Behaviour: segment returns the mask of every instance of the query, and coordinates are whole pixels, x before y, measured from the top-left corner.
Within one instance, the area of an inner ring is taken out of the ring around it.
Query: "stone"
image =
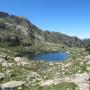
[[[22,90],[22,87],[18,87],[19,90]]]
[[[40,81],[41,79],[40,75],[36,72],[30,72],[28,76],[27,77],[27,81],[36,82],[37,80]]]
[[[0,80],[4,78],[5,78],[5,73],[0,73]]]
[[[28,62],[27,58],[23,57],[17,57],[16,56],[15,61],[17,64],[17,66],[22,66],[26,68],[30,68],[31,67],[31,63]]]
[[[81,74],[75,74],[75,79],[74,77],[75,82],[79,82],[77,83],[88,81],[89,79],[89,75],[87,73],[83,73]]]
[[[87,70],[90,71],[90,66],[87,66]]]
[[[47,80],[41,82],[40,86],[47,86],[60,84],[62,82],[60,78],[59,79],[55,79]]]
[[[65,65],[63,66],[66,68],[72,65],[72,62],[70,62]]]
[[[53,84],[54,84],[53,80],[46,80],[45,82],[44,80],[41,84],[41,86],[49,86]]]
[[[90,80],[89,82],[90,77],[87,73],[84,73],[80,74],[75,74],[74,78],[72,80],[77,86],[78,84],[79,90],[89,90],[90,86]]]
[[[15,61],[16,63],[20,63],[22,60],[22,58],[20,57],[15,57]]]
[[[24,84],[24,81],[9,81],[11,82],[7,82],[3,84],[2,85],[2,89],[7,88],[13,88],[21,86]]]
[[[12,63],[3,62],[2,65],[2,66],[7,68],[12,67],[13,67],[14,64]]]
[[[86,63],[89,65],[90,65],[90,60]]]
[[[0,63],[4,62],[5,60],[2,58],[0,58]]]
[[[90,59],[90,55],[86,56],[85,55],[85,59]]]

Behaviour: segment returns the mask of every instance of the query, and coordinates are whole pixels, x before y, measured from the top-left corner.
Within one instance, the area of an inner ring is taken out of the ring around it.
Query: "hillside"
[[[40,42],[46,42],[55,43],[67,45],[67,46],[72,47],[72,46],[75,47],[81,47],[88,46],[90,44],[90,40],[89,39],[87,40],[80,40],[80,39],[76,37],[72,37],[61,33],[55,32],[44,31],[40,29],[36,26],[34,25],[28,20],[24,17],[12,15],[8,15],[10,14],[4,12],[0,12],[0,41],[4,41],[5,43],[5,41],[9,43],[11,43],[11,42],[14,38],[14,41],[17,41],[16,39],[18,39],[18,43],[19,45],[21,41],[22,42],[29,42],[30,44],[34,44],[37,42],[35,41]]]

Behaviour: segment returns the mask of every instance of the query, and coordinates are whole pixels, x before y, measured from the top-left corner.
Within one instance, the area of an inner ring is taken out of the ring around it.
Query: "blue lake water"
[[[68,54],[65,52],[60,52],[56,53],[50,53],[42,54],[34,56],[34,58],[32,59],[36,60],[49,61],[63,61],[68,59]]]

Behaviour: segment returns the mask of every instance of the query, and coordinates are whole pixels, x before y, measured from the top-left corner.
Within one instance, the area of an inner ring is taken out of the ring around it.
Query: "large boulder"
[[[18,63],[25,61],[27,61],[27,58],[25,57],[15,57],[15,62]]]
[[[23,57],[17,57],[16,56],[15,61],[17,65],[17,66],[21,66],[26,68],[30,68],[31,66],[32,65],[28,62],[27,58]]]
[[[7,82],[3,84],[2,85],[2,89],[6,89],[5,90],[9,88],[10,89],[12,89],[23,85],[24,83],[24,81],[9,81],[11,82]]]
[[[20,57],[15,57],[15,62],[18,63],[22,61],[22,58]]]

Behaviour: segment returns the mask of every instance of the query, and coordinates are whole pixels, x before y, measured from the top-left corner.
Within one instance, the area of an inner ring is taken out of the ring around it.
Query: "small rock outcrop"
[[[5,77],[5,73],[0,73],[0,80],[4,79]]]
[[[9,89],[13,89],[23,85],[24,83],[24,81],[9,81],[11,82],[7,82],[3,84],[2,85],[2,89],[4,90]]]

